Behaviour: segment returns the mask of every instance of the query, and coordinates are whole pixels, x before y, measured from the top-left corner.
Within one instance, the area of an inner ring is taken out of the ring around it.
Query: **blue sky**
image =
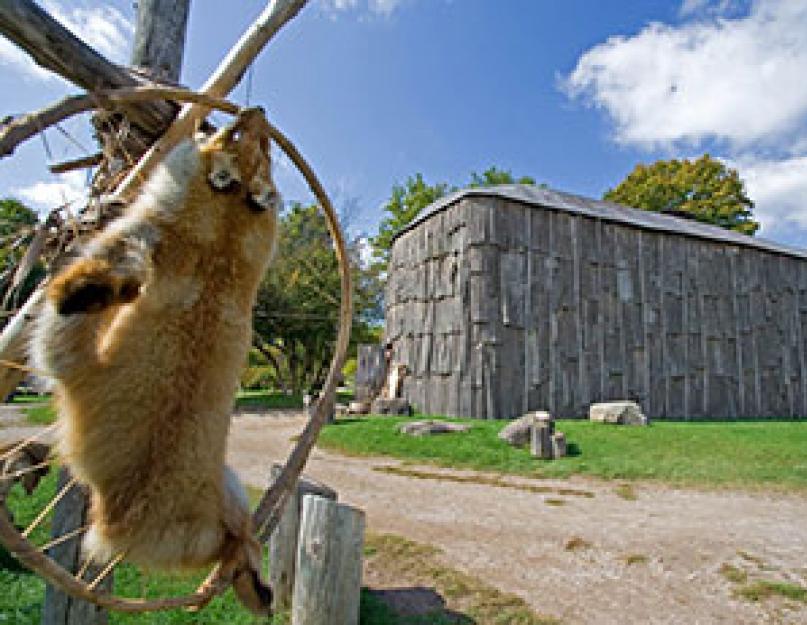
[[[598,198],[641,161],[699,155],[706,150],[740,170],[763,224],[762,237],[807,247],[807,2],[802,0],[665,0],[314,0],[277,37],[254,66],[251,102],[265,105],[271,118],[292,138],[314,166],[338,205],[347,207],[352,230],[373,233],[392,185],[419,171],[429,182],[465,183],[471,173],[495,165],[566,191]],[[263,5],[263,0],[193,0],[183,76],[184,83],[198,88]],[[45,0],[43,5],[105,54],[124,64],[129,56],[134,11],[131,0]],[[0,163],[0,195],[17,195],[42,209],[75,192],[84,181],[82,175],[50,176],[42,142],[32,141],[14,158]],[[0,85],[3,116],[35,109],[75,89],[38,71],[4,40],[0,44]],[[299,179],[282,160],[276,167],[277,182],[287,199],[308,199]],[[53,131],[47,136],[55,159],[79,154]],[[67,128],[90,146],[81,119]],[[245,103],[244,87],[233,93],[233,100]]]

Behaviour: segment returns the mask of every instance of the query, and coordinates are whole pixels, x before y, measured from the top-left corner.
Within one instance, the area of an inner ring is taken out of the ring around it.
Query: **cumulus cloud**
[[[693,145],[705,139],[718,139],[737,147],[771,142],[795,132],[804,134],[807,117],[807,29],[807,3],[802,0],[757,0],[745,16],[731,19],[723,17],[691,20],[676,26],[653,23],[634,36],[615,36],[583,53],[571,74],[562,82],[566,92],[604,110],[614,122],[614,138],[621,143],[656,147],[679,143]],[[706,3],[692,0],[681,6],[689,12],[703,8]]]
[[[353,11],[362,9],[378,15],[387,16],[391,15],[405,0],[322,0],[322,3],[326,10],[333,13],[348,11]]]
[[[28,186],[13,189],[12,195],[20,198],[41,214],[68,203],[74,208],[82,206],[85,202],[88,194],[86,183],[86,173],[78,171],[65,173],[50,181],[38,181]]]
[[[135,26],[126,16],[116,9],[102,4],[91,4],[86,2],[77,6],[64,1],[47,0],[41,3],[45,10],[75,35],[112,61],[123,64],[127,62]],[[13,69],[22,74],[27,78],[39,80],[59,80],[55,75],[39,67],[28,55],[17,48],[14,44],[3,38],[0,42],[0,63]]]
[[[745,156],[737,160],[726,160],[728,165],[738,170],[745,182],[748,194],[755,202],[754,214],[762,226],[762,235],[769,237],[792,237],[794,231],[807,232],[807,156],[802,156],[777,160],[768,160]]]

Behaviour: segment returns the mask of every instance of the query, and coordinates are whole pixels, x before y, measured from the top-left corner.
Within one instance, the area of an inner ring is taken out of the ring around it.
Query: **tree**
[[[418,173],[413,176],[409,177],[403,185],[397,184],[393,186],[390,198],[386,203],[383,210],[386,215],[379,226],[378,234],[371,241],[376,269],[380,272],[385,272],[394,235],[410,223],[424,208],[445,195],[449,190],[447,183],[427,184],[424,180],[422,174]]]
[[[472,171],[470,184],[466,185],[471,188],[512,184],[536,185],[536,181],[531,177],[527,176],[522,176],[516,180],[510,171],[506,170],[501,170],[494,166],[491,167],[480,174]]]
[[[639,164],[616,188],[607,190],[603,199],[646,210],[684,216],[753,236],[760,224],[752,218],[753,203],[746,193],[744,185],[737,171],[705,154],[697,160],[661,160],[649,165]]]
[[[337,262],[325,222],[315,205],[293,204],[280,220],[278,248],[276,256],[260,287],[255,312],[254,326],[256,338],[255,346],[275,370],[274,378],[280,386],[295,393],[322,386],[332,358],[338,322],[341,287]],[[374,275],[360,263],[360,243],[352,240],[348,246],[353,281],[354,315],[351,339],[352,346],[369,339],[380,316],[381,287]]]
[[[25,254],[38,222],[37,214],[18,200],[11,198],[0,199],[0,302],[5,301],[7,295],[16,271],[17,266]],[[16,289],[15,297],[20,301],[25,301],[30,293],[44,276],[44,267],[38,262],[31,270],[27,277]]]
[[[385,216],[380,225],[377,236],[371,239],[376,270],[381,274],[385,272],[394,235],[414,220],[422,210],[451,191],[456,191],[458,187],[449,187],[448,183],[426,184],[421,173],[408,178],[403,185],[397,184],[393,186],[390,198],[384,206]],[[509,170],[502,170],[492,166],[480,174],[473,171],[466,188],[473,188],[511,184],[535,184],[535,180],[527,175],[516,179]]]

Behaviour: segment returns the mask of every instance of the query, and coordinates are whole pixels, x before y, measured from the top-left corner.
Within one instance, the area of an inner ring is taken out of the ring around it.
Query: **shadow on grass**
[[[449,609],[441,595],[432,588],[421,586],[414,587],[377,590],[368,590],[369,594],[386,605],[396,618],[395,625],[476,625],[476,621],[468,616]]]
[[[581,455],[581,450],[579,444],[570,441],[567,445],[566,455],[570,457],[576,457]]]

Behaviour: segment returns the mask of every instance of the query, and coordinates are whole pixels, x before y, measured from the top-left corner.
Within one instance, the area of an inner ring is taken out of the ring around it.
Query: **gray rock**
[[[367,401],[351,401],[348,406],[347,411],[348,414],[366,414],[370,412],[371,408],[371,402]]]
[[[398,415],[409,416],[412,412],[411,406],[407,400],[402,398],[388,399],[377,398],[372,403],[370,412],[374,414],[385,415]]]
[[[467,425],[452,423],[441,421],[427,420],[405,423],[400,425],[398,429],[399,433],[416,436],[462,432],[467,432],[471,427]]]
[[[532,426],[541,423],[549,423],[551,428],[550,433],[554,430],[554,421],[552,417],[548,412],[540,411],[535,411],[527,413],[521,417],[513,421],[503,428],[498,435],[499,439],[503,440],[509,444],[516,447],[523,447],[530,443]]]
[[[593,422],[624,425],[647,425],[648,420],[637,403],[630,401],[616,401],[614,402],[608,402],[592,404],[590,408],[589,419]]]

